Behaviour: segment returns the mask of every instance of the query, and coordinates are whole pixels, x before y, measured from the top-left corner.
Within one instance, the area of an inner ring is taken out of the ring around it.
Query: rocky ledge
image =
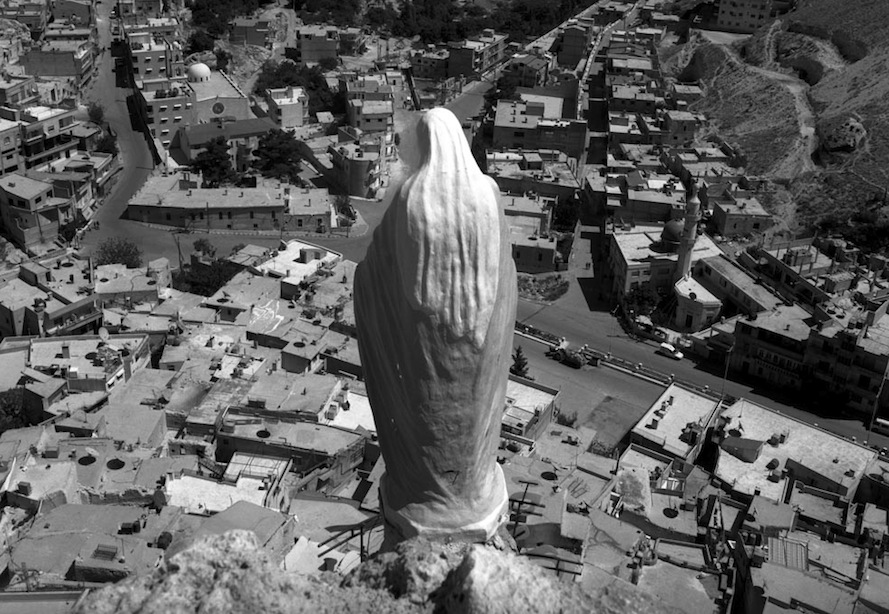
[[[77,609],[76,613],[169,614],[190,612],[288,614],[411,613],[428,612],[483,613],[656,613],[669,611],[647,594],[618,579],[593,593],[584,591],[579,584],[559,581],[527,560],[495,545],[447,544],[416,539],[400,544],[396,551],[378,555],[344,578],[328,572],[310,577],[280,570],[258,547],[252,532],[234,531],[204,540],[171,558],[150,575],[132,578],[90,593]]]

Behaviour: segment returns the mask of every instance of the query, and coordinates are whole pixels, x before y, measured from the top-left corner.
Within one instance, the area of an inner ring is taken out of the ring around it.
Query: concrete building
[[[168,147],[173,143],[180,128],[193,123],[195,96],[186,79],[180,77],[175,79],[164,78],[145,80],[140,81],[136,90],[137,97],[148,129],[152,137],[164,147]]]
[[[508,35],[495,33],[492,29],[485,29],[480,36],[459,42],[449,42],[448,77],[470,77],[484,73],[500,63],[505,59],[506,45]]]
[[[18,172],[0,178],[0,218],[8,235],[23,249],[30,250],[53,243],[64,226],[74,221],[75,213],[71,200],[54,196],[54,191],[52,183],[32,179]]]
[[[336,182],[350,195],[365,198],[373,198],[381,185],[381,156],[379,151],[370,151],[359,142],[331,144],[328,150],[331,161]]]
[[[60,21],[64,20],[74,24],[89,26],[93,24],[94,19],[93,6],[91,0],[53,0],[50,5],[51,14],[54,21]]]
[[[24,0],[16,2],[8,1],[0,4],[0,18],[9,19],[20,23],[26,26],[29,30],[33,40],[39,40],[43,33],[47,24],[49,15],[48,3],[44,1],[33,1]]]
[[[69,41],[55,41],[33,47],[19,57],[19,62],[28,74],[42,76],[73,77],[80,88],[91,80],[94,63],[93,47],[89,42]]]
[[[347,112],[348,121],[350,125],[366,133],[391,132],[394,126],[394,109],[392,100],[371,100],[353,99],[348,101]]]
[[[0,118],[0,176],[8,174],[24,168],[24,160],[22,156],[22,125],[20,121]]]
[[[838,495],[849,501],[853,499],[867,468],[878,453],[874,450],[811,425],[742,398],[721,412],[721,429],[723,436],[714,475],[732,491],[741,495],[758,495],[770,500],[782,502],[795,481]]]
[[[193,122],[199,123],[215,120],[246,120],[254,117],[250,107],[249,99],[231,79],[228,75],[220,71],[211,71],[205,64],[197,63],[188,67],[186,73],[189,87],[194,91],[194,97]]]
[[[768,22],[772,12],[772,0],[721,0],[718,4],[719,8],[716,25],[720,29],[734,32],[751,33]]]
[[[303,88],[292,86],[281,88],[268,89],[265,93],[265,98],[268,105],[269,115],[280,129],[289,131],[305,124],[309,120],[308,96]]]
[[[132,72],[136,80],[163,78],[173,79],[185,75],[184,58],[180,42],[155,34],[150,31],[133,31],[127,30],[127,40],[129,48],[129,60]]]
[[[698,260],[693,268],[693,277],[711,293],[718,298],[725,304],[730,304],[733,311],[748,315],[772,310],[784,302],[781,298],[767,289],[746,271],[722,255],[716,257]]]
[[[504,74],[512,76],[519,87],[524,87],[533,88],[547,85],[551,61],[547,58],[540,55],[532,54],[523,54],[514,56],[507,62],[504,68]]]
[[[845,401],[845,405],[868,420],[878,406],[884,410],[889,404],[889,391],[884,384],[889,366],[889,324],[885,317],[887,302],[876,311],[845,313],[839,321],[833,318],[812,328],[809,333],[804,359],[807,375],[812,384],[825,392]]]
[[[117,5],[120,16],[122,20],[129,22],[151,18],[158,18],[163,16],[163,12],[164,0],[118,0]]]
[[[561,32],[555,44],[557,51],[557,63],[562,66],[573,69],[584,59],[588,56],[593,34],[593,26],[584,20],[569,20]]]
[[[740,319],[735,328],[735,349],[730,353],[729,366],[732,371],[739,372],[744,376],[757,378],[787,390],[802,390],[805,375],[804,360],[811,327],[814,323],[808,313],[797,305],[788,306],[782,305],[774,310],[756,315],[754,319]]]
[[[493,144],[494,148],[555,149],[564,152],[574,158],[580,158],[585,150],[587,137],[587,122],[583,120],[563,119],[547,114],[545,102],[498,101],[493,130]]]
[[[676,281],[673,288],[677,301],[674,322],[675,327],[682,332],[697,332],[711,325],[718,317],[722,308],[722,302],[704,286],[692,277],[685,277]]]
[[[584,179],[584,193],[594,213],[612,219],[617,223],[641,223],[664,222],[681,219],[685,216],[687,197],[685,187],[675,176],[652,172],[634,170],[625,174],[610,173],[603,176],[598,173],[588,173]]]
[[[229,40],[232,44],[241,45],[252,45],[265,47],[269,41],[269,30],[270,22],[262,19],[254,19],[241,17],[232,21]]]
[[[660,294],[666,294],[672,291],[676,278],[679,257],[678,250],[681,241],[682,223],[678,221],[673,221],[663,225],[632,226],[630,225],[609,227],[610,244],[607,259],[612,278],[612,289],[617,296],[622,297],[633,288],[646,285]],[[697,239],[691,252],[692,265],[699,260],[721,255],[719,247],[706,235],[701,235]]]
[[[201,152],[206,150],[207,145],[212,141],[218,138],[224,138],[228,146],[233,168],[238,172],[245,172],[250,168],[253,157],[253,152],[257,149],[260,139],[270,131],[275,129],[276,125],[267,118],[255,118],[251,119],[223,122],[202,123],[182,128],[180,134],[180,148],[188,161],[193,162]]]
[[[631,443],[683,461],[694,462],[706,440],[707,429],[713,426],[718,416],[719,401],[678,384],[673,383],[669,385],[632,429],[630,436]]]
[[[450,53],[447,49],[443,49],[427,48],[429,49],[413,51],[411,55],[410,60],[413,77],[417,79],[425,79],[438,81],[444,79],[448,76],[448,65]]]
[[[0,106],[19,108],[32,105],[39,100],[40,94],[36,84],[34,76],[24,75],[15,75],[7,74],[0,78]]]
[[[324,58],[339,59],[339,31],[336,27],[323,25],[302,25],[297,29],[296,34],[295,61],[300,65],[317,64]]]
[[[580,185],[575,177],[573,168],[566,154],[555,150],[531,150],[516,149],[499,151],[489,150],[486,154],[486,174],[493,177],[501,191],[513,194],[528,194],[533,193],[542,197],[563,200],[577,198]]]
[[[262,186],[254,188],[197,188],[195,182],[179,174],[166,177],[152,177],[130,201],[128,208],[131,219],[157,224],[187,228],[235,230],[292,230],[310,232],[327,232],[334,220],[330,198],[326,189],[303,189],[288,185],[278,187]]]
[[[712,219],[717,232],[724,236],[745,236],[764,231],[771,226],[773,221],[772,217],[754,196],[732,196],[728,199],[721,199],[714,202]]]

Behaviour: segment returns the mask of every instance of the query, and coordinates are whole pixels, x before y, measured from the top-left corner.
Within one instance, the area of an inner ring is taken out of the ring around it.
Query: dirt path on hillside
[[[764,68],[749,65],[742,60],[733,48],[727,45],[722,45],[729,59],[738,66],[756,73],[768,79],[779,83],[792,94],[794,101],[797,118],[799,137],[787,156],[778,164],[774,167],[769,174],[776,178],[791,179],[803,173],[815,171],[816,167],[812,160],[812,156],[817,149],[818,143],[815,128],[815,115],[808,98],[809,84],[792,75]]]

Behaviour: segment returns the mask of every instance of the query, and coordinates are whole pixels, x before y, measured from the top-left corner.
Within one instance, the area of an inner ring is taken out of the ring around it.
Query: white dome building
[[[193,83],[206,82],[210,81],[212,73],[210,68],[205,63],[198,62],[188,67],[186,74],[189,83]]]

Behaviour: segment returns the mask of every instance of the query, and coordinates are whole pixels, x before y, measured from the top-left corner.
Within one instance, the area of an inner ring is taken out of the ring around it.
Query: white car
[[[656,351],[657,353],[676,360],[679,360],[683,358],[683,353],[676,348],[672,344],[668,343],[661,343],[659,347]]]

